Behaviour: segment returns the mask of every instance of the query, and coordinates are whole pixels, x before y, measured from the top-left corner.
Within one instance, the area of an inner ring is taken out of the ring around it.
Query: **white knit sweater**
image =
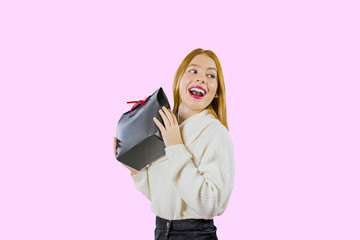
[[[130,173],[133,179],[136,187],[143,194],[151,201],[151,209],[157,216],[171,220],[195,218],[196,219],[210,219],[223,213],[228,203],[233,188],[234,176],[234,164],[233,145],[231,137],[228,131],[222,123],[207,109],[201,112],[191,116],[180,125],[180,130],[184,144],[171,145],[165,148],[165,154],[154,161],[136,174]]]

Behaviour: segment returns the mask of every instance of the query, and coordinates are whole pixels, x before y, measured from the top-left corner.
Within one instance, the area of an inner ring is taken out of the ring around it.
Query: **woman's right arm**
[[[131,177],[133,178],[135,185],[136,188],[142,193],[151,201],[150,189],[149,185],[148,176],[148,166],[146,166],[140,171],[137,170],[127,165],[122,163],[122,165],[129,169],[131,172]],[[114,142],[113,147],[115,158],[116,158],[117,139],[114,136]]]

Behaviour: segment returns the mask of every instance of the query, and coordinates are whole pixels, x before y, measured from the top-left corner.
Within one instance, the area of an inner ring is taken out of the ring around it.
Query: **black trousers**
[[[200,240],[218,240],[216,233],[217,228],[214,224],[213,219],[209,220],[203,219],[193,219],[173,220],[169,220],[156,216],[155,240],[189,240],[193,239]]]

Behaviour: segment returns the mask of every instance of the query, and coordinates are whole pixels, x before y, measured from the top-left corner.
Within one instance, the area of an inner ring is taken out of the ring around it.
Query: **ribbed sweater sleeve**
[[[233,144],[230,136],[226,128],[222,125],[212,124],[204,131],[208,132],[201,138],[206,145],[201,155],[200,164],[196,167],[192,153],[188,150],[184,144],[171,145],[164,149],[169,160],[168,163],[169,174],[172,182],[183,200],[195,211],[203,218],[208,219],[214,217],[229,199],[233,187],[234,169]]]
[[[135,184],[135,187],[151,201],[151,196],[149,184],[148,173],[148,166],[145,166],[142,170],[135,174],[131,173],[131,175]]]

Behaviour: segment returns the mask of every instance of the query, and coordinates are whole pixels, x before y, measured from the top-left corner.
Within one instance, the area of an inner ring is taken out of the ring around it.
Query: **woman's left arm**
[[[201,160],[199,166],[196,166],[192,153],[187,149],[182,140],[178,124],[175,116],[169,109],[163,108],[160,112],[164,122],[164,127],[155,117],[154,120],[161,132],[166,147],[165,151],[168,158],[169,173],[170,179],[178,191],[182,199],[197,212],[203,218],[211,218],[223,212],[229,200],[232,191],[234,179],[234,165],[233,144],[228,130],[221,124],[210,124],[201,135],[198,140],[204,141],[204,145]]]
[[[188,150],[184,144],[171,145],[165,148],[166,154],[169,160],[168,164],[170,178],[183,200],[204,218],[211,218],[223,212],[228,202],[233,188],[234,176],[234,167],[233,144],[230,136],[225,127],[220,127],[215,125],[209,126],[206,130],[211,133],[211,138],[205,140],[208,144],[203,151],[199,166],[196,166],[193,158],[193,154]],[[200,141],[201,139],[196,140]]]

